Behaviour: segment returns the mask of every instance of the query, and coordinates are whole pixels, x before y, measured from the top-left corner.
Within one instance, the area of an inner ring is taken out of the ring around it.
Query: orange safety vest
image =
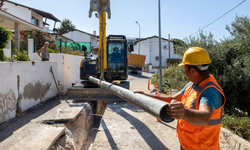
[[[208,125],[204,126],[196,126],[189,123],[183,120],[182,119],[178,120],[177,127],[177,135],[179,139],[179,141],[184,150],[218,150],[219,148],[219,137],[223,115],[224,107],[226,100],[224,93],[220,86],[212,75],[210,75],[210,77],[201,82],[198,86],[194,88],[192,92],[191,92],[193,84],[192,82],[188,83],[181,101],[184,105],[186,108],[199,110],[199,101],[200,97],[204,90],[211,87],[216,89],[222,94],[224,98],[224,102],[222,106],[221,107],[214,110],[211,117],[209,122]]]

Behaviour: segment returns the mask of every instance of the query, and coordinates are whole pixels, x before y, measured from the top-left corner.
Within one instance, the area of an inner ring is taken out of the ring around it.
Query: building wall
[[[3,50],[4,51],[4,55],[8,58],[11,58],[11,40],[9,40],[6,46]]]
[[[0,123],[6,121],[15,117],[17,112],[23,112],[29,108],[39,103],[47,100],[57,95],[58,92],[53,78],[51,72],[49,72],[51,66],[55,70],[57,70],[57,62],[34,62],[36,63],[28,62],[6,62],[4,63],[0,63],[0,70],[1,68],[0,77],[0,118]],[[56,79],[58,74],[55,74]]]
[[[42,27],[43,25],[43,16],[40,15],[33,11],[31,11],[31,13],[32,17],[33,17],[39,20],[38,24],[39,22],[39,25],[37,26]],[[32,18],[31,17],[31,19],[32,19]]]
[[[62,58],[63,64],[63,70],[62,74],[63,72],[64,89],[68,89],[68,88],[72,87],[72,83],[76,83],[76,82],[80,83],[81,82],[80,77],[80,62],[81,56],[71,55],[67,54],[63,54],[63,60]]]
[[[0,75],[0,117],[0,123],[1,123],[10,119],[14,118],[16,114],[17,100],[18,95],[17,86],[17,63],[0,63],[0,70],[1,68]]]
[[[83,33],[82,33],[78,31],[74,31],[72,32],[73,31],[69,32],[62,35],[64,36],[71,39],[76,42],[91,42],[91,40],[90,35]]]
[[[8,12],[26,21],[31,22],[32,14],[31,15],[31,10],[28,9],[18,5],[18,6],[15,5],[11,3],[5,1],[4,4],[5,2],[4,8],[8,8]]]
[[[149,38],[151,39],[144,40],[140,42],[140,54],[145,55],[146,55],[145,65],[146,64],[150,63],[154,66],[159,66],[159,60],[160,59],[156,60],[157,55],[159,58],[159,42],[158,38]],[[163,40],[161,41],[162,51],[162,66],[167,66],[167,63],[166,63],[169,58],[169,42],[165,40]],[[174,54],[174,49],[173,44],[174,43],[170,42],[170,59],[181,59],[181,57],[176,54]],[[139,44],[138,42],[135,46],[134,44],[134,52],[131,52],[137,54],[138,54]],[[167,46],[166,47],[166,48],[163,47]]]
[[[60,84],[64,85],[64,89],[67,89],[72,86],[72,83],[81,82],[79,74],[80,74],[79,67],[81,56],[72,55],[66,54],[54,53],[50,54],[50,61],[42,62],[38,56],[37,53],[33,53],[33,39],[29,39],[28,42],[29,56],[32,61],[22,62],[8,62],[0,63],[0,114],[0,124],[5,121],[14,118],[18,112],[23,112],[35,105],[45,101],[57,95],[58,91],[56,85],[56,83],[60,82]],[[55,77],[55,81],[50,70],[51,66]]]
[[[56,62],[57,66],[56,70],[53,71],[57,74],[57,76],[56,81],[63,85],[65,90],[70,87],[71,87],[72,83],[79,82],[81,82],[80,77],[80,73],[79,68],[81,56],[72,55],[59,53],[50,53],[50,62]],[[29,46],[29,57],[31,61],[40,62],[41,60],[38,55],[37,53],[33,53],[33,39],[29,39],[28,48]]]
[[[5,1],[4,4],[4,8],[8,8],[8,12],[20,18],[21,19],[22,19],[31,23],[32,16],[33,16],[39,20],[39,26],[42,27],[43,25],[43,17],[35,12],[31,10],[30,10],[27,8],[17,5],[17,6],[11,3]]]
[[[92,37],[91,35],[91,46],[95,47],[99,47],[99,43],[97,41],[98,38],[96,37]]]

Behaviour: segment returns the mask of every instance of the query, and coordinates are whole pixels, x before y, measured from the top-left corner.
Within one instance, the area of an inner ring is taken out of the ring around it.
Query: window
[[[124,58],[125,54],[124,49],[125,46],[124,43],[116,42],[112,42],[114,43],[109,43],[108,46],[108,72],[124,72],[125,67]]]
[[[39,26],[39,20],[37,18],[33,17],[32,18],[32,24]]]

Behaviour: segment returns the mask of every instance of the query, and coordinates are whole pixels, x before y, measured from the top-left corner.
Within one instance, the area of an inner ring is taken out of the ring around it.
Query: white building
[[[98,42],[98,36],[76,29],[72,31],[68,31],[67,33],[61,34],[64,36],[71,39],[76,42],[90,42],[91,44],[91,46],[95,47],[99,47]]]
[[[159,37],[157,36],[154,36],[143,39],[140,39],[140,54],[142,55],[146,55],[145,65],[148,64],[152,64],[152,66],[159,66]],[[162,60],[162,66],[167,66],[167,63],[169,59],[170,58],[170,60],[170,61],[175,60],[181,60],[182,58],[182,57],[177,55],[174,50],[174,41],[171,41],[170,39],[170,56],[169,58],[169,40],[164,38],[161,38]],[[137,41],[134,45],[134,51],[131,53],[138,54],[139,45],[139,41],[137,39]]]
[[[71,39],[76,42],[86,42],[91,44],[91,52],[96,53],[97,53],[98,47],[99,47],[98,36],[94,35],[96,34],[92,34],[76,29],[72,31],[68,31],[67,33],[62,34],[63,36]],[[95,52],[92,51],[96,50],[95,51]]]
[[[50,13],[46,12],[36,9],[26,6],[20,4],[7,0],[5,0],[4,3],[3,8],[9,13],[20,18],[37,26],[43,28],[42,31],[45,32],[49,32],[51,31],[48,26],[47,28],[46,25],[50,25],[46,23],[47,19],[49,19],[55,21],[54,26],[52,30],[56,27],[55,26],[56,22],[62,22]]]

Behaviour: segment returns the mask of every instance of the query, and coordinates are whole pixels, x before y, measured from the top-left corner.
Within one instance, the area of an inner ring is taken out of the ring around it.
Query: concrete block
[[[67,94],[67,89],[61,91],[60,90],[59,95],[61,95],[63,96]]]
[[[59,91],[63,91],[64,90],[64,86],[62,85],[58,85],[58,87]]]
[[[240,145],[241,147],[241,143],[239,143],[236,139],[235,144],[234,150],[235,148],[235,150],[239,150]]]
[[[231,138],[227,140],[229,141],[228,142],[230,146],[235,147],[236,142],[235,139]]]

